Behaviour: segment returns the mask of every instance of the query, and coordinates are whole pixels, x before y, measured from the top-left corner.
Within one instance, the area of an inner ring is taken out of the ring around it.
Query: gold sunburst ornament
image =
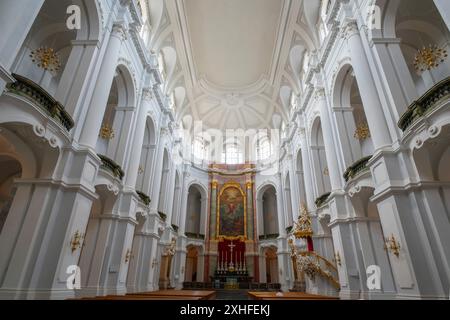
[[[41,47],[31,51],[30,56],[32,60],[38,67],[51,72],[56,72],[60,70],[61,66],[60,58],[53,48]]]
[[[424,47],[418,50],[414,60],[414,66],[417,72],[421,73],[427,70],[431,70],[438,67],[438,66],[445,61],[448,56],[447,49],[441,48],[436,45],[429,45],[428,47]]]
[[[362,122],[364,123],[361,123],[357,126],[354,134],[354,138],[361,141],[370,138],[371,136],[370,130],[368,125],[367,122]]]
[[[104,126],[103,124],[100,130],[99,136],[104,139],[108,140],[112,140],[115,136],[114,129],[110,126],[106,124]]]

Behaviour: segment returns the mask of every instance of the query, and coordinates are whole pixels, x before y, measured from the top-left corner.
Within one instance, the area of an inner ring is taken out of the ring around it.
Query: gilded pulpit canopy
[[[297,222],[294,223],[294,228],[293,233],[296,238],[307,238],[312,236],[313,235],[312,224],[311,218],[307,211],[305,204],[302,204],[300,210],[300,214],[298,218]]]

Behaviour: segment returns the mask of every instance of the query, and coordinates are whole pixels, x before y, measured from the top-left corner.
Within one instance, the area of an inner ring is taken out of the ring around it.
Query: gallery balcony
[[[110,173],[116,178],[122,181],[124,176],[124,172],[120,166],[111,159],[103,155],[99,154],[98,155],[98,156],[101,160],[101,168]]]
[[[190,239],[201,240],[205,240],[205,235],[195,233],[187,232],[184,234]]]
[[[12,74],[16,81],[7,85],[7,92],[11,93],[26,99],[34,106],[38,108],[45,113],[48,117],[52,119],[64,128],[68,133],[74,126],[74,122],[70,115],[65,110],[62,104],[57,101],[44,89],[29,79],[19,75]]]
[[[400,119],[398,123],[399,128],[404,132],[406,131],[422,119],[427,117],[431,113],[450,100],[450,76],[435,85],[416,101],[409,106],[407,110]]]
[[[450,105],[450,76],[435,85],[416,101],[409,106],[407,110],[400,119],[398,123],[399,128],[403,131],[402,143],[410,149],[420,149],[427,140],[435,138],[440,135],[442,129],[450,123],[450,113],[448,112]]]
[[[361,174],[368,171],[369,169],[368,164],[372,156],[367,156],[357,161],[348,168],[345,172],[343,176],[346,182],[348,182],[356,177]]]

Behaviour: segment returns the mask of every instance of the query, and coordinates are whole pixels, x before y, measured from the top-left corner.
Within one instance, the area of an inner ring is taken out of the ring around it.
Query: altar
[[[205,266],[206,272],[205,277],[212,282],[214,288],[225,288],[229,289],[248,288],[253,279],[259,279],[257,243],[255,228],[254,189],[254,177],[255,173],[253,165],[238,165],[232,166],[215,164],[211,166],[210,177],[210,201],[209,220],[206,244]]]
[[[219,257],[215,272],[211,279],[215,288],[233,289],[248,288],[253,278],[249,274],[245,257],[245,241],[239,237],[238,238],[229,240],[225,238],[222,238],[218,245]]]

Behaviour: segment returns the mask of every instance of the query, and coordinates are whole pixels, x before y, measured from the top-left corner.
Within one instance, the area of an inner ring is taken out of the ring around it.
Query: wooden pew
[[[82,298],[82,300],[108,301],[111,300],[183,300],[196,301],[201,300],[201,297],[191,297],[169,296],[153,296],[131,295],[118,295],[116,296],[112,295],[110,296],[102,296],[87,298]]]
[[[248,292],[249,297],[253,300],[340,300],[337,297],[323,296],[305,293],[291,292],[285,292],[281,293],[273,292]]]
[[[150,292],[135,293],[127,294],[127,296],[140,295],[138,296],[161,297],[177,297],[182,298],[195,297],[202,298],[199,300],[212,300],[216,298],[216,295],[215,291],[195,290],[162,290],[158,291]]]

